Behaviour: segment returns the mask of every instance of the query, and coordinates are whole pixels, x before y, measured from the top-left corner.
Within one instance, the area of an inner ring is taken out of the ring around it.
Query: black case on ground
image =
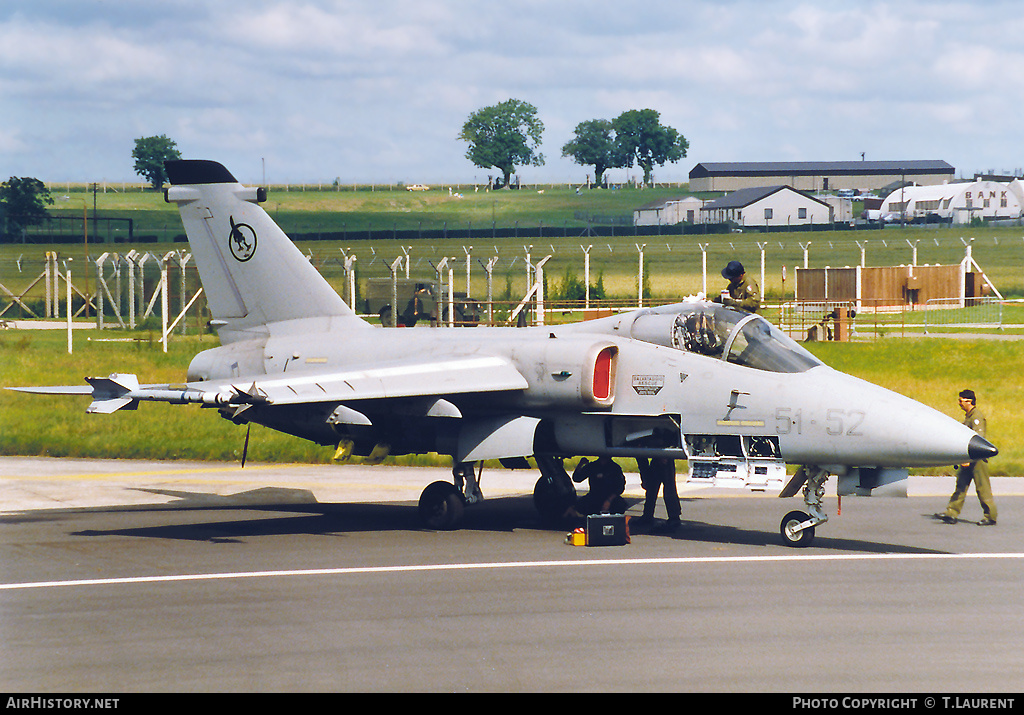
[[[628,544],[629,540],[626,515],[620,514],[599,514],[588,516],[586,522],[586,540],[587,546],[616,546]]]

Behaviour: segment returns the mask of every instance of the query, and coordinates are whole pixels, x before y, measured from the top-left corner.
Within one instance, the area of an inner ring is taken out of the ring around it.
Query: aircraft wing
[[[469,355],[427,360],[407,360],[315,372],[284,373],[178,385],[139,385],[136,375],[124,374],[85,378],[90,386],[65,386],[10,388],[14,390],[39,394],[90,395],[94,398],[86,412],[106,414],[123,408],[135,409],[140,401],[160,401],[178,404],[193,403],[221,406],[252,404],[286,405],[326,402],[521,390],[528,388],[528,382],[509,360],[498,356]]]

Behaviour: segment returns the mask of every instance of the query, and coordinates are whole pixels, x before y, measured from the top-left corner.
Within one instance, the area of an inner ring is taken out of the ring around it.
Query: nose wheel
[[[800,511],[791,511],[785,515],[780,524],[780,533],[785,545],[793,547],[806,547],[813,541],[815,530],[813,521],[809,515]]]

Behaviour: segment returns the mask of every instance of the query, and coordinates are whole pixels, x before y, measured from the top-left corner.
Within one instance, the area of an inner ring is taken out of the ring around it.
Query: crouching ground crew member
[[[578,500],[574,506],[570,506],[564,516],[577,518],[600,513],[624,513],[626,505],[621,496],[626,487],[625,478],[621,467],[608,456],[602,456],[592,462],[585,458],[580,461],[573,473],[572,480],[577,483],[589,481],[589,493]]]
[[[945,511],[934,516],[947,523],[955,524],[964,505],[967,490],[973,481],[984,515],[978,524],[983,526],[996,525],[997,513],[991,489],[987,461],[981,459],[967,462],[959,465],[955,490]],[[976,394],[971,390],[964,390],[959,393],[958,400],[960,408],[965,412],[964,424],[972,429],[982,437],[986,436],[986,419],[976,406]]]
[[[711,301],[750,312],[756,313],[761,305],[761,294],[758,284],[752,279],[746,277],[743,265],[738,261],[732,259],[721,272],[722,276],[730,281],[727,288],[729,296],[717,296]]]

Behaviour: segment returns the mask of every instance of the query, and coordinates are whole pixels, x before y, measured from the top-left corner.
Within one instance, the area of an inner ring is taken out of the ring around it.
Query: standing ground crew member
[[[761,294],[758,284],[752,279],[746,278],[744,266],[738,261],[732,259],[721,272],[722,276],[730,281],[727,288],[729,296],[717,296],[711,301],[750,312],[756,313],[761,305]]]
[[[438,323],[438,308],[437,303],[427,286],[422,284],[417,284],[415,292],[406,311],[408,315],[406,322],[407,326],[414,326],[418,321],[423,320],[430,322],[431,327],[436,327]]]
[[[991,489],[987,461],[980,459],[960,464],[954,492],[945,511],[934,516],[946,523],[955,524],[964,505],[967,490],[973,480],[975,489],[984,514],[978,525],[987,526],[996,524],[997,512]],[[958,400],[960,408],[965,412],[964,424],[972,429],[982,437],[986,436],[986,419],[976,406],[976,394],[971,390],[964,390],[959,393]]]
[[[672,531],[681,525],[681,506],[677,490],[675,464],[673,459],[661,457],[650,459],[639,457],[636,460],[641,479],[641,484],[645,491],[645,499],[642,516],[631,521],[638,526],[648,526],[653,523],[658,494],[661,489],[669,519],[656,530],[661,531]]]

